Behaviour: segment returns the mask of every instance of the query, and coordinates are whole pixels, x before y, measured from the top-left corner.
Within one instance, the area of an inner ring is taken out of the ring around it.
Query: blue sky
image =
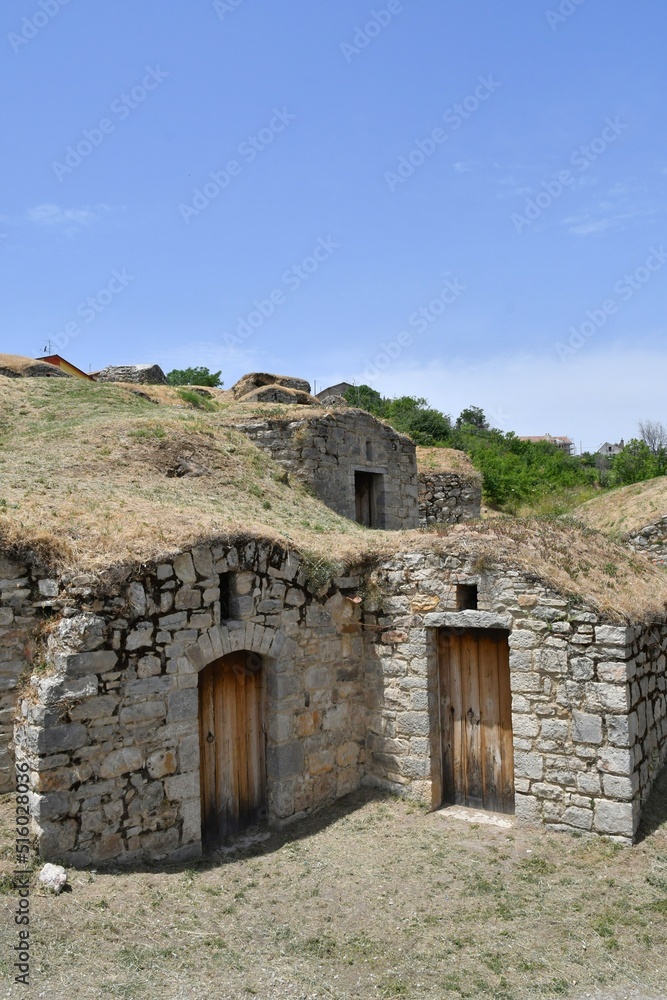
[[[86,369],[121,363],[158,362],[166,369],[197,363],[221,369],[227,386],[248,370],[278,371],[317,380],[318,388],[340,379],[368,381],[385,394],[418,393],[454,416],[468,403],[485,407],[495,425],[525,433],[568,434],[587,448],[634,433],[639,418],[667,419],[663,388],[667,367],[664,327],[667,273],[664,39],[667,13],[659,0],[633,7],[618,0],[516,0],[510,5],[491,0],[289,0],[222,0],[186,4],[129,0],[24,0],[3,6],[0,32],[5,150],[0,222],[3,315],[0,351],[35,356],[51,338],[68,359]]]

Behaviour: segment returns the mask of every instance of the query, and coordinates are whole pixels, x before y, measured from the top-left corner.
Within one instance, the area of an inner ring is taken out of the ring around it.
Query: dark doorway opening
[[[355,490],[356,522],[371,528],[381,527],[378,509],[382,475],[378,474],[359,471],[355,473]]]

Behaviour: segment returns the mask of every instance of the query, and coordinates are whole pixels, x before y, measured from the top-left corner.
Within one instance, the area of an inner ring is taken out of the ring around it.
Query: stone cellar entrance
[[[218,659],[203,669],[199,675],[199,721],[202,822],[202,841],[210,846],[266,818],[266,778],[262,659],[256,654],[241,650]]]
[[[460,628],[444,628],[439,630],[439,673],[444,802],[497,812],[514,813],[514,770],[508,632],[502,629]]]

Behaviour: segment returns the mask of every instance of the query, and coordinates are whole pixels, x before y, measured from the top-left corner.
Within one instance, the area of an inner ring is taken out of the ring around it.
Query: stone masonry
[[[49,614],[50,598],[58,594],[59,582],[16,560],[0,556],[0,792],[7,792],[12,788],[13,752],[12,742],[13,724],[13,715],[16,702],[19,679],[32,668],[37,651],[37,634],[40,626]]]
[[[350,409],[296,419],[269,419],[239,423],[238,427],[292,475],[308,485],[325,504],[343,516],[355,520],[355,472],[375,473],[379,478],[378,503],[378,527],[392,530],[416,528],[419,524],[417,468],[415,446],[411,440],[362,410]]]
[[[456,472],[435,472],[419,471],[419,511],[420,527],[427,527],[440,524],[454,524],[477,519],[481,516],[482,485],[480,476],[469,476]]]
[[[141,364],[142,365],[110,366],[97,373],[95,377],[97,382],[103,382],[166,385],[168,380],[159,365]]]
[[[108,861],[183,860],[201,853],[198,706],[198,671],[235,650],[248,650],[260,658],[263,671],[269,822],[279,826],[333,802],[366,781],[437,807],[442,803],[443,751],[439,717],[438,633],[441,628],[504,629],[509,634],[516,820],[560,830],[607,835],[627,844],[634,840],[642,805],[667,754],[667,624],[612,626],[591,609],[515,569],[458,552],[404,552],[334,578],[325,564],[306,560],[265,541],[241,540],[235,543],[212,542],[142,569],[107,594],[89,577],[47,579],[15,562],[2,562],[0,621],[0,673],[4,678],[6,726],[18,676],[32,662],[32,675],[20,689],[15,740],[17,759],[30,765],[32,818],[43,857],[79,865]],[[477,586],[477,610],[457,611],[457,586]]]
[[[650,559],[658,564],[667,566],[667,515],[657,521],[629,534],[626,539],[629,546],[636,552],[646,554]]]
[[[21,699],[16,743],[18,760],[28,762],[32,773],[31,811],[43,856],[80,866],[107,860],[185,859],[201,853],[198,708],[198,671],[235,649],[255,652],[264,664],[269,815],[273,824],[295,818],[357,788],[364,773],[366,728],[359,605],[345,595],[360,581],[346,578],[322,587],[309,581],[310,570],[291,555],[251,541],[237,547],[203,546],[154,567],[127,585],[125,592],[98,602],[96,613],[69,608],[48,637],[42,668],[35,672]]]
[[[442,799],[438,702],[437,629],[445,626],[509,628],[515,768],[516,814],[520,821],[544,824],[556,830],[596,832],[631,844],[638,826],[641,807],[667,754],[667,723],[665,712],[667,626],[620,628],[604,623],[592,610],[573,603],[517,572],[495,566],[480,574],[465,558],[447,557],[443,574],[441,557],[415,555],[397,557],[376,573],[375,584],[379,596],[375,619],[384,632],[366,669],[369,704],[368,775],[383,786],[412,794],[436,808]],[[456,612],[456,583],[479,585],[479,612]]]

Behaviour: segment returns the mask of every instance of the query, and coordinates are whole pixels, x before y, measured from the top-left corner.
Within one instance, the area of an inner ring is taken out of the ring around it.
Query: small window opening
[[[477,585],[457,585],[456,595],[457,611],[478,610],[478,589]]]
[[[366,442],[366,456],[367,460],[372,461],[373,459],[373,447],[372,442],[369,438]]]
[[[220,594],[221,616],[222,620],[228,620],[230,616],[231,584],[231,573],[220,574]]]

